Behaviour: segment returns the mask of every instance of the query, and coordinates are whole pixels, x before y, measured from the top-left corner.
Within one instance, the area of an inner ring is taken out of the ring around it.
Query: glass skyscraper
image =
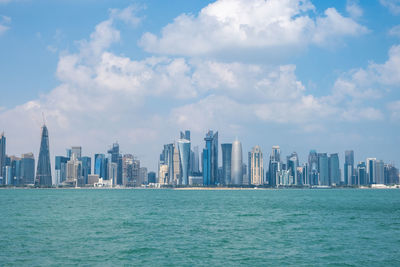
[[[310,185],[318,185],[318,156],[316,150],[311,150],[309,154],[308,161],[309,171],[308,169],[309,175],[309,179]]]
[[[0,177],[3,177],[3,182],[5,179],[4,180],[5,175],[3,173],[5,165],[6,155],[6,138],[3,132],[0,137]]]
[[[218,132],[214,133],[210,130],[206,135],[204,139],[206,143],[203,152],[203,184],[206,186],[210,185],[214,185],[218,183]]]
[[[228,143],[224,143],[226,144],[221,144],[222,154],[222,179],[221,183],[227,185],[231,183],[231,162],[232,148],[232,144]]]
[[[181,184],[184,185],[188,185],[189,183],[189,172],[190,160],[191,144],[189,140],[185,139],[179,139],[177,143],[179,151],[180,164],[181,174]]]
[[[231,184],[236,185],[241,185],[243,182],[243,162],[242,147],[241,143],[237,140],[235,140],[232,145],[231,167]]]
[[[34,184],[35,172],[35,161],[33,153],[27,153],[22,155],[20,168],[21,168],[20,172],[21,178],[21,183],[24,184]]]
[[[46,186],[51,186],[52,184],[51,167],[50,160],[49,139],[48,130],[45,124],[42,128],[41,142],[37,168],[35,185]]]
[[[345,155],[344,174],[344,183],[347,185],[351,185],[356,184],[354,180],[354,151],[352,150],[347,150],[349,151],[345,151]]]
[[[340,177],[339,158],[337,153],[335,153],[329,155],[329,163],[328,161],[329,169],[329,178],[330,184],[339,185],[340,183]]]
[[[329,181],[329,177],[328,158],[327,153],[318,153],[318,166],[319,178],[319,182],[318,184],[322,186],[328,186],[330,185]]]
[[[250,167],[249,165],[250,173],[250,183],[253,185],[262,185],[264,181],[263,157],[263,155],[260,147],[258,146],[254,146],[250,154]]]

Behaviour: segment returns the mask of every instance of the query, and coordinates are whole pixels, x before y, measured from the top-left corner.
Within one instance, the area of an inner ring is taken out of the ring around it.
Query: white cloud
[[[398,101],[396,101],[388,103],[387,107],[388,109],[391,113],[391,119],[394,120],[400,120],[400,100]]]
[[[354,18],[358,18],[362,16],[363,14],[363,10],[359,5],[359,1],[357,0],[347,0],[346,6],[346,10],[350,15],[350,16]]]
[[[11,18],[7,16],[0,16],[0,35],[4,34],[4,33],[10,29],[10,27],[8,26],[11,22]]]
[[[389,30],[389,35],[396,37],[399,37],[400,39],[400,25],[397,25],[393,27]]]
[[[122,10],[118,9],[111,9],[111,16],[109,16],[113,19],[117,19],[121,20],[127,24],[135,27],[139,25],[141,22],[143,18],[137,16],[138,11],[139,11],[144,8],[136,5],[132,5]]]
[[[400,0],[380,0],[380,2],[383,6],[387,7],[390,11],[391,12],[396,15],[400,14]]]
[[[150,33],[145,33],[139,43],[146,51],[164,54],[187,55],[201,55],[221,53],[226,53],[231,50],[258,49],[263,49],[264,53],[270,53],[283,48],[297,48],[312,44],[324,45],[328,42],[336,41],[342,37],[349,36],[356,36],[368,32],[367,28],[348,18],[344,17],[333,8],[327,9],[322,17],[312,15],[316,8],[307,0],[219,0],[202,9],[197,16],[184,14],[179,16],[170,24],[163,28],[160,37]]]

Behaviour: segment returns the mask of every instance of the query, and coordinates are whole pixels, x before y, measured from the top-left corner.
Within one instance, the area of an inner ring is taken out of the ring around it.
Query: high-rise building
[[[384,184],[384,162],[381,160],[376,160],[374,166],[375,183],[378,184]]]
[[[184,139],[188,141],[191,141],[190,132],[191,131],[187,130],[184,132],[181,131],[180,134],[180,139]]]
[[[71,154],[71,159],[67,162],[66,173],[66,181],[63,183],[72,186],[78,186],[80,182],[81,180],[82,182],[82,162],[78,160],[76,152]]]
[[[345,155],[344,174],[344,183],[347,185],[351,185],[356,184],[354,180],[354,151],[352,150],[347,150],[349,151],[345,151]]]
[[[308,161],[308,165],[309,169],[308,171],[309,181],[310,185],[316,185],[320,184],[318,182],[318,155],[316,151],[317,150],[311,150],[309,154]]]
[[[92,174],[91,173],[91,159],[92,158],[84,156],[86,157],[81,157],[79,158],[82,164],[82,180],[80,181],[79,182],[80,185],[83,185],[88,184],[88,175]]]
[[[263,155],[260,147],[259,146],[255,146],[252,150],[250,156],[250,180],[252,185],[262,185],[263,183],[264,176],[263,161]]]
[[[368,184],[374,184],[376,183],[375,172],[375,164],[376,158],[367,158],[366,160],[367,170]]]
[[[108,160],[105,156],[104,154],[95,154],[94,163],[94,174],[98,174],[100,178],[102,178],[106,180],[108,179]]]
[[[173,183],[174,173],[174,163],[173,159],[174,155],[174,144],[166,144],[161,154],[160,155],[159,170],[159,174],[161,170],[160,169],[162,165],[166,165],[169,167],[168,168],[167,172],[164,172],[165,167],[163,167],[163,173],[166,173],[169,180],[162,184],[171,184]]]
[[[116,143],[113,143],[112,148],[109,149],[107,153],[111,155],[111,163],[116,163],[117,165],[117,171],[116,175],[117,175],[116,181],[114,181],[114,185],[116,184],[121,185],[122,183],[122,156],[119,152],[119,145],[116,141]]]
[[[178,146],[175,143],[174,145],[173,163],[174,170],[173,168],[173,172],[174,176],[171,184],[176,185],[180,184],[181,178],[181,173],[180,158]]]
[[[330,185],[329,181],[329,177],[328,158],[327,153],[318,153],[318,167],[319,179],[319,183],[317,184],[324,186],[328,186]]]
[[[335,153],[329,155],[328,163],[329,171],[329,180],[330,184],[337,185],[341,184],[340,183],[340,172],[339,157],[337,153]]]
[[[198,146],[194,146],[191,155],[192,155],[191,158],[192,165],[191,168],[191,173],[196,173],[197,175],[200,171],[199,158],[199,151]]]
[[[55,159],[55,183],[58,185],[63,183],[66,179],[66,170],[67,162],[71,159],[68,157],[60,156],[56,156]]]
[[[80,159],[82,156],[82,147],[80,146],[75,146],[71,147],[71,158],[73,153],[74,154],[76,155],[74,156],[78,159]]]
[[[51,186],[52,184],[51,167],[50,160],[49,139],[48,130],[46,126],[47,125],[43,125],[42,130],[41,141],[40,150],[39,154],[37,167],[35,184],[41,186]]]
[[[281,169],[280,154],[280,147],[278,146],[273,146],[272,148],[272,152],[270,156],[269,166],[268,173],[268,184],[273,187],[279,185],[279,173]]]
[[[3,131],[3,133],[0,136],[0,177],[4,177],[3,178],[6,176],[3,174],[3,170],[5,166],[6,152],[6,138]],[[3,179],[4,182],[5,179]]]
[[[21,175],[21,184],[34,184],[35,174],[35,163],[34,154],[32,153],[25,153],[27,154],[22,154],[21,161],[21,171],[20,169]]]
[[[217,180],[218,174],[218,132],[214,133],[210,130],[206,135],[204,139],[206,143],[203,152],[202,160],[203,162],[203,183],[205,186],[214,185],[218,183],[218,178]]]
[[[168,165],[162,164],[163,165],[159,165],[159,176],[158,183],[163,185],[168,184],[169,179],[168,177],[168,173],[169,169]]]
[[[224,143],[226,144],[221,144],[222,154],[222,179],[221,183],[227,185],[231,183],[231,162],[232,148],[232,144],[228,143]]]
[[[154,172],[148,172],[148,177],[147,179],[149,184],[152,183],[156,183],[156,173]]]
[[[231,166],[231,184],[235,185],[239,185],[243,184],[243,171],[242,164],[243,166],[242,150],[242,146],[240,142],[236,139],[232,144]]]
[[[297,173],[297,169],[299,165],[299,163],[298,156],[296,152],[294,152],[289,156],[287,158],[287,169],[289,172],[289,176],[290,184],[293,185],[298,185],[302,183],[298,180]]]
[[[146,167],[140,167],[139,172],[139,181],[138,179],[137,185],[147,184],[148,182],[147,178],[148,172]]]
[[[110,162],[108,165],[108,180],[109,180],[113,181],[110,183],[113,185],[117,185],[118,177],[118,164],[113,162]]]
[[[177,143],[179,151],[180,164],[181,174],[181,180],[180,184],[184,185],[188,185],[189,183],[189,170],[190,162],[191,142],[187,139],[179,139]]]
[[[399,182],[399,170],[392,164],[385,164],[384,169],[385,170],[384,173],[385,179],[384,177],[385,183],[385,184],[389,185],[398,184]]]
[[[357,177],[358,185],[367,185],[369,183],[368,180],[367,175],[366,166],[365,162],[359,162],[357,166]]]

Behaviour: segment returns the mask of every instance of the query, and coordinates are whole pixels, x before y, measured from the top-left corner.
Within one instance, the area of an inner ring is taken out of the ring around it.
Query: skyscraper
[[[345,155],[344,174],[344,181],[346,185],[351,185],[355,184],[354,177],[354,151],[352,150],[347,150],[349,151],[345,151]]]
[[[181,131],[180,134],[180,139],[184,139],[189,141],[191,140],[190,137],[190,132],[191,131],[187,130],[184,132]]]
[[[298,181],[297,172],[297,167],[299,166],[299,162],[297,153],[295,152],[294,152],[289,156],[287,158],[287,169],[289,172],[289,177],[290,183],[291,185],[295,185],[302,184],[300,183],[302,182]]]
[[[328,158],[327,153],[318,153],[318,167],[319,179],[319,183],[317,184],[324,186],[328,186],[330,185],[329,181],[329,177]]]
[[[71,159],[67,162],[66,175],[66,181],[63,183],[66,183],[71,186],[78,186],[79,182],[83,179],[81,178],[82,174],[82,162],[78,160],[76,152],[71,154]]]
[[[368,182],[369,184],[373,184],[376,183],[375,174],[375,164],[376,158],[368,158],[366,159],[366,163]]]
[[[71,159],[68,157],[60,156],[56,156],[55,159],[55,183],[58,185],[62,183],[66,180],[66,176],[67,162]]]
[[[46,186],[51,186],[52,184],[51,167],[50,161],[49,140],[48,130],[45,124],[42,128],[41,142],[37,168],[35,185]]]
[[[82,180],[80,181],[79,182],[80,185],[83,185],[88,184],[88,175],[92,174],[91,173],[91,158],[89,157],[81,157],[80,160],[82,163]]]
[[[106,180],[108,179],[108,171],[107,173],[108,168],[107,165],[108,161],[104,154],[95,154],[94,169],[94,174],[98,174],[100,178],[102,178]]]
[[[34,177],[35,171],[35,161],[33,153],[25,153],[27,154],[22,154],[21,163],[21,183],[24,184],[34,184],[34,180],[35,176]]]
[[[260,147],[258,146],[254,146],[251,152],[250,161],[251,166],[250,167],[250,180],[252,185],[262,185],[263,183],[264,174],[263,163],[263,155]]]
[[[74,155],[75,153],[76,158],[79,159],[82,157],[82,147],[80,146],[74,146],[72,147],[71,148],[71,157],[73,153]]]
[[[115,163],[117,164],[116,181],[114,181],[114,184],[122,184],[122,156],[119,152],[119,145],[116,141],[116,143],[113,143],[112,148],[109,149],[108,152],[111,156],[111,163]]]
[[[168,180],[167,181],[163,181],[164,184],[171,184],[173,183],[174,173],[174,166],[173,162],[174,150],[174,144],[165,144],[162,153],[160,154],[160,158],[159,169],[163,165],[169,166],[167,171],[165,171],[165,167],[163,167],[162,172]],[[160,172],[161,170],[159,170],[159,174]]]
[[[375,179],[375,183],[378,184],[384,184],[384,162],[381,160],[376,160],[374,165]]]
[[[181,172],[181,180],[180,184],[184,185],[188,185],[189,183],[189,169],[190,157],[191,147],[190,149],[191,144],[189,140],[185,139],[179,139],[177,143],[178,145],[180,162]]]
[[[242,147],[241,143],[237,140],[235,140],[232,145],[231,166],[231,184],[236,185],[241,185],[243,182],[243,169],[242,165],[243,165]]]
[[[222,180],[221,182],[226,185],[230,184],[231,182],[231,162],[232,148],[232,144],[228,143],[224,143],[226,144],[221,144],[222,154]]]
[[[310,185],[318,185],[318,156],[316,151],[315,150],[311,150],[309,154],[308,160],[308,164],[309,168],[308,173]]]
[[[6,138],[3,131],[3,133],[0,136],[0,177],[3,177],[3,182],[5,179],[4,180],[5,175],[3,174],[3,170],[5,166],[6,152]]]
[[[366,166],[365,162],[359,162],[357,166],[357,177],[358,185],[367,185],[368,183],[367,173],[366,170]]]
[[[203,184],[206,186],[210,185],[214,185],[218,183],[218,178],[217,180],[218,174],[218,131],[214,135],[213,131],[209,130],[204,139],[206,143],[203,152]]]
[[[340,173],[339,162],[339,158],[337,153],[335,153],[329,155],[328,166],[329,164],[329,178],[330,184],[339,185],[340,183]]]
[[[279,172],[281,171],[280,152],[280,147],[278,146],[273,146],[272,148],[272,152],[270,156],[269,166],[268,173],[268,184],[273,187],[278,185],[279,184],[278,179],[279,181]]]

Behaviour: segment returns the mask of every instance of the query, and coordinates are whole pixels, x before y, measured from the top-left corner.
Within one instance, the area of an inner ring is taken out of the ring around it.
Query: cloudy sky
[[[272,145],[280,145],[284,156],[296,150],[304,163],[310,149],[343,155],[345,149],[354,149],[357,162],[371,156],[399,165],[400,123],[400,0],[373,0],[367,1],[347,0],[190,0],[149,1],[73,0],[0,0],[0,130],[4,130],[7,138],[7,154],[12,155],[33,151],[37,157],[40,141],[40,128],[45,114],[50,136],[51,157],[64,154],[67,147],[81,145],[86,156],[104,152],[113,142],[119,141],[122,153],[133,153],[151,170],[155,170],[162,145],[177,140],[180,130],[191,129],[194,145],[204,146],[203,137],[208,129],[219,130],[220,143],[233,141],[235,137],[242,141],[245,154],[255,145],[261,145],[266,162]]]

